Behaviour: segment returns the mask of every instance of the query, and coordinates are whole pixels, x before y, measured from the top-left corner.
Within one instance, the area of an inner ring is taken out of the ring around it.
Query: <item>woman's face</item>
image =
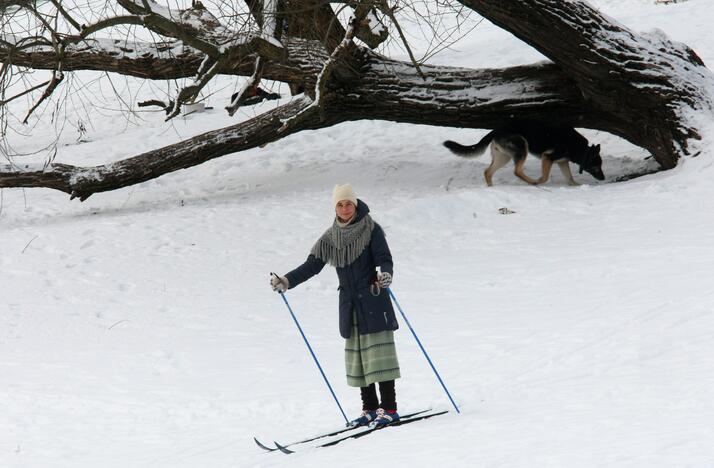
[[[336,214],[341,221],[345,222],[349,220],[354,216],[356,209],[355,205],[351,201],[347,200],[342,200],[337,203],[335,208]]]

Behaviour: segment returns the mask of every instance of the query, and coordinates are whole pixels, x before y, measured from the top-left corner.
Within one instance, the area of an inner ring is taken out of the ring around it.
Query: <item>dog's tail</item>
[[[451,140],[444,141],[443,145],[455,154],[464,157],[475,157],[482,154],[491,142],[493,135],[493,131],[486,135],[477,143],[475,145],[465,146]]]

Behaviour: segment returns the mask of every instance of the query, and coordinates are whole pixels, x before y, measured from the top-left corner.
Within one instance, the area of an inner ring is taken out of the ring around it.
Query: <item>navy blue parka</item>
[[[386,290],[380,289],[376,296],[370,291],[370,287],[376,280],[376,266],[381,267],[381,271],[393,274],[393,266],[392,257],[382,228],[375,221],[369,244],[364,250],[352,263],[343,267],[336,267],[339,284],[339,329],[342,337],[349,338],[352,330],[352,318],[353,310],[356,315],[359,333],[366,334],[399,329],[392,303]],[[321,271],[327,263],[311,254],[303,264],[286,274],[291,289],[304,282]],[[369,208],[364,202],[358,200],[354,222],[358,222],[369,213]]]

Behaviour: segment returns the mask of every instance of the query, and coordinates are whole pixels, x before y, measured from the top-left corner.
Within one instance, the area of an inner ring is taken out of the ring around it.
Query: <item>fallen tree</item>
[[[61,84],[63,75],[78,70],[97,70],[155,80],[193,77],[172,99],[173,108],[167,108],[167,120],[177,116],[181,105],[195,101],[206,84],[219,74],[248,77],[225,109],[232,115],[264,79],[288,83],[298,98],[251,120],[109,164],[93,167],[79,167],[50,162],[37,166],[0,165],[0,187],[50,187],[84,200],[95,193],[125,187],[222,156],[266,144],[303,130],[328,127],[344,121],[375,119],[454,127],[493,128],[516,116],[554,121],[613,133],[649,151],[663,168],[673,168],[681,157],[692,154],[692,141],[700,138],[691,111],[711,113],[713,76],[693,50],[658,33],[636,34],[581,1],[527,0],[515,2],[459,0],[462,6],[475,11],[540,51],[551,61],[503,69],[471,69],[426,65],[415,60],[405,39],[403,43],[413,60],[397,61],[375,51],[392,33],[403,38],[395,5],[375,0],[337,4],[352,11],[349,20],[343,25],[330,4],[307,0],[247,2],[245,16],[235,16],[228,27],[198,1],[184,10],[172,10],[146,0],[117,0],[125,12],[85,24],[73,17],[59,0],[52,0],[49,16],[33,3],[18,1],[16,7],[26,9],[39,23],[38,29],[24,35],[2,33],[0,48],[3,70],[51,70],[51,76],[28,115]],[[95,36],[126,24],[142,27],[161,37],[161,41],[101,39]],[[56,30],[63,23],[71,32]]]

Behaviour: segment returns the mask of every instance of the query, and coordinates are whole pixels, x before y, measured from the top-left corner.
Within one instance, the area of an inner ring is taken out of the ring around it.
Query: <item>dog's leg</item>
[[[516,160],[514,174],[521,179],[529,184],[534,185],[538,184],[536,180],[532,179],[525,174],[523,170],[526,158],[524,156],[523,158]]]
[[[491,147],[491,152],[492,160],[490,166],[485,170],[484,174],[486,182],[488,186],[493,186],[492,178],[496,171],[504,166],[512,159],[510,155],[503,150],[498,144],[492,142]]]
[[[568,184],[572,186],[576,186],[580,185],[575,181],[571,172],[569,162],[567,161],[558,161],[558,165],[563,175],[568,182]]]
[[[509,150],[515,165],[514,174],[521,179],[529,184],[533,185],[537,184],[537,181],[532,179],[526,175],[523,169],[529,150],[528,141],[522,135],[515,135],[507,139],[508,143],[508,148]]]
[[[540,184],[546,183],[549,179],[551,170],[553,165],[553,160],[546,154],[542,154],[541,159],[542,171],[541,176],[537,183]]]

